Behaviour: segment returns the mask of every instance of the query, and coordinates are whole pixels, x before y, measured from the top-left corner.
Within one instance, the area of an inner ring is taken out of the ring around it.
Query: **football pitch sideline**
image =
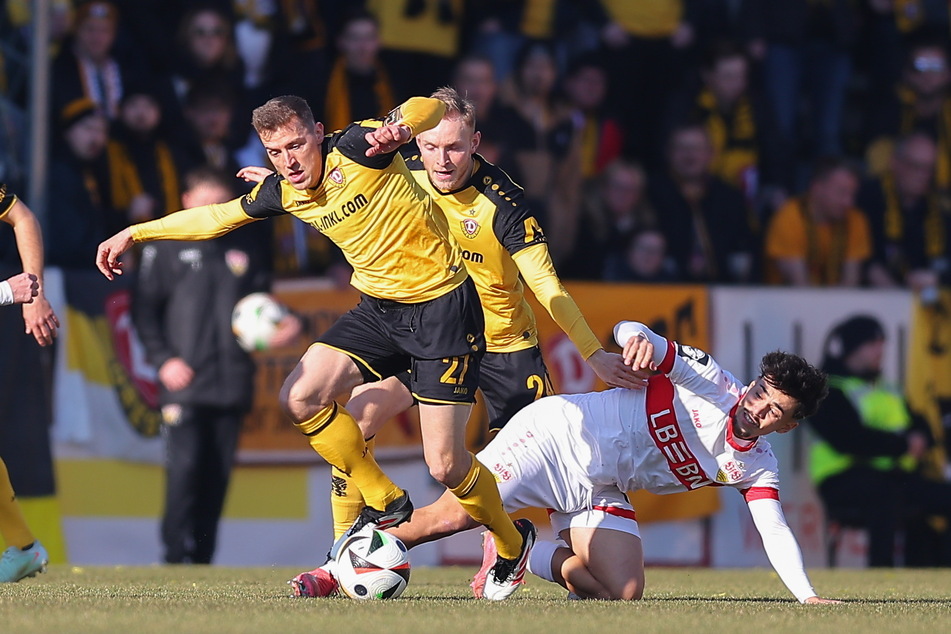
[[[291,598],[285,582],[300,570],[287,568],[233,568],[204,566],[106,567],[76,567],[54,564],[46,574],[14,584],[0,584],[0,632],[12,634],[36,632],[157,632],[183,634],[210,632],[307,632],[392,634],[442,632],[463,634],[662,632],[685,634],[744,632],[755,634],[836,632],[840,634],[870,634],[878,632],[928,632],[934,634],[951,631],[951,570],[810,570],[810,575],[820,596],[844,600],[842,605],[803,606],[796,602],[770,569],[683,569],[648,568],[646,598],[634,603],[568,601],[559,586],[533,578],[509,601],[494,603],[472,599],[467,586],[475,568],[413,568],[410,585],[402,597],[393,600],[359,602],[344,598],[314,599]]]

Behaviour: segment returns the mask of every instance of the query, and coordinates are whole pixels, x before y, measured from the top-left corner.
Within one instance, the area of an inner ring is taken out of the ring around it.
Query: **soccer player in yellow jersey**
[[[45,295],[43,285],[43,270],[44,254],[40,224],[30,209],[2,184],[0,184],[0,220],[12,226],[23,269],[22,273],[0,282],[0,305],[22,304],[26,333],[31,334],[41,346],[51,345],[60,324]],[[0,458],[0,534],[7,546],[0,557],[0,582],[15,582],[45,571],[49,557],[44,547],[33,535],[26,523],[18,503],[4,462]]]
[[[124,229],[99,245],[96,264],[108,280],[121,273],[120,255],[137,242],[159,239],[194,240],[213,238],[248,222],[290,213],[321,231],[338,245],[354,270],[351,282],[362,294],[360,304],[341,318],[305,353],[279,393],[281,406],[319,454],[337,470],[350,476],[367,503],[343,538],[370,524],[384,529],[408,520],[413,510],[407,494],[388,479],[367,449],[363,434],[352,415],[335,402],[359,385],[411,370],[411,391],[420,405],[420,424],[430,471],[455,494],[471,516],[495,535],[500,554],[492,572],[503,587],[515,589],[536,533],[529,521],[516,526],[504,511],[493,477],[465,448],[465,428],[479,379],[479,365],[485,349],[484,320],[475,287],[463,264],[461,252],[449,236],[444,217],[433,211],[431,200],[413,179],[397,149],[418,133],[438,125],[446,107],[437,99],[413,97],[382,119],[362,121],[327,136],[302,98],[285,95],[271,100],[253,112],[253,124],[277,172],[262,180],[248,195],[223,204],[193,208]]]
[[[482,361],[479,384],[487,405],[490,431],[496,432],[521,408],[552,391],[539,346],[535,318],[524,294],[526,284],[568,336],[598,376],[611,387],[637,388],[644,384],[623,362],[621,355],[606,352],[557,276],[549,254],[545,237],[524,198],[522,190],[506,173],[476,154],[480,139],[473,106],[452,88],[442,88],[431,95],[444,103],[447,111],[438,125],[417,135],[418,152],[403,152],[412,174],[446,217],[451,234],[460,245],[470,276],[474,279],[484,311],[487,352]],[[357,388],[347,406],[367,436],[372,437],[383,423],[412,406],[415,400],[409,388],[409,375],[402,375]],[[344,473],[335,472],[331,498],[334,509],[335,531],[339,535],[350,525],[364,503]],[[331,563],[295,577],[296,593],[306,596],[323,596],[336,590]],[[426,515],[408,526],[429,533],[430,515]],[[486,598],[504,598],[507,594],[494,588],[490,575]],[[252,167],[258,179],[266,173]],[[445,525],[445,518],[430,518]]]

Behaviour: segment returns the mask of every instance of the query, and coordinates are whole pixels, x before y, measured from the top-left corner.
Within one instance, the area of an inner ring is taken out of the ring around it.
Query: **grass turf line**
[[[847,601],[840,606],[803,606],[794,601],[773,571],[762,569],[725,570],[648,568],[645,600],[627,603],[566,601],[564,589],[533,577],[511,600],[498,603],[473,600],[469,593],[470,568],[414,568],[410,585],[402,597],[392,601],[358,602],[345,599],[294,599],[284,583],[299,570],[286,568],[234,568],[209,566],[81,567],[52,566],[46,574],[14,584],[0,584],[0,630],[7,632],[181,632],[306,632],[413,634],[436,631],[495,634],[545,632],[674,632],[684,634],[699,632],[835,632],[842,634],[869,632],[951,632],[951,570],[814,570],[810,575],[821,595]]]

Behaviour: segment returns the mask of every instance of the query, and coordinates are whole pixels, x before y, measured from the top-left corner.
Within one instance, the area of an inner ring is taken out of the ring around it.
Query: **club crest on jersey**
[[[688,359],[691,359],[703,365],[707,364],[709,360],[709,355],[702,350],[691,346],[677,343],[677,351],[678,355]]]
[[[744,464],[738,461],[730,460],[719,469],[716,476],[716,481],[722,483],[734,482],[742,479]]]
[[[474,219],[468,218],[461,221],[461,225],[465,236],[471,239],[476,237],[481,229],[481,225]]]
[[[241,277],[248,271],[249,265],[249,255],[244,251],[236,249],[229,249],[225,254],[225,262],[229,269],[235,277]]]
[[[342,170],[338,167],[337,167],[330,171],[328,175],[328,179],[333,183],[338,186],[343,186],[345,182],[345,178]]]

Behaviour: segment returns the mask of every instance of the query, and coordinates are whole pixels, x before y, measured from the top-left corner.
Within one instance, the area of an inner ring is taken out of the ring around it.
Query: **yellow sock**
[[[461,483],[450,490],[471,517],[488,528],[494,535],[498,552],[501,557],[513,560],[519,556],[523,541],[522,537],[505,511],[494,478],[490,473],[471,453],[472,461],[469,471]]]
[[[0,458],[0,534],[8,546],[14,546],[21,548],[28,546],[35,541],[35,538],[27,525],[15,496],[5,463]]]
[[[365,501],[361,492],[351,478],[333,466],[331,472],[332,479],[331,488],[331,504],[334,527],[334,540],[340,538],[354,523],[365,505]],[[366,442],[369,455],[373,455],[375,441],[371,439]]]
[[[322,410],[310,419],[296,425],[308,438],[310,444],[329,464],[350,477],[360,490],[368,505],[378,510],[383,510],[387,504],[402,496],[404,492],[387,477],[368,450],[362,433],[353,417],[345,408],[335,403]]]

